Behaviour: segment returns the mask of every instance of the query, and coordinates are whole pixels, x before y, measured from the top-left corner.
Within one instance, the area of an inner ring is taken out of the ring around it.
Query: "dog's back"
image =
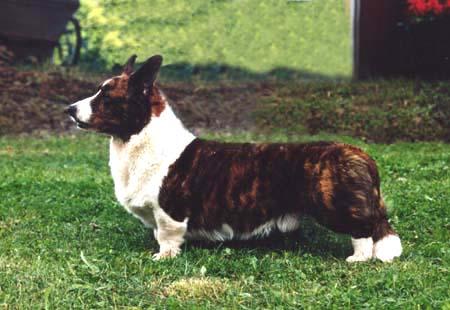
[[[223,225],[227,225],[227,236],[214,233],[209,234],[210,239],[245,238],[266,234],[273,228],[277,228],[284,232],[297,228],[300,215],[312,215],[321,223],[337,232],[348,233],[356,238],[373,237],[377,241],[392,231],[385,225],[381,232],[377,229],[379,221],[385,218],[385,211],[380,202],[379,179],[375,163],[366,153],[352,146],[330,142],[319,142],[307,144],[232,144],[196,139],[189,145],[170,169],[161,189],[159,200],[161,207],[175,220],[181,221],[185,218],[189,218],[188,231],[195,237],[198,231],[221,231]]]

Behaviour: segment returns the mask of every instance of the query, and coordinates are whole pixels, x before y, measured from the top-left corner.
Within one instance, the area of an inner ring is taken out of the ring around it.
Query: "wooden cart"
[[[14,53],[14,59],[19,61],[32,57],[39,61],[43,61],[52,59],[56,48],[58,53],[56,54],[62,64],[75,64],[78,62],[81,45],[81,36],[79,22],[72,16],[79,7],[79,0],[2,0],[0,3],[0,44],[5,46]]]

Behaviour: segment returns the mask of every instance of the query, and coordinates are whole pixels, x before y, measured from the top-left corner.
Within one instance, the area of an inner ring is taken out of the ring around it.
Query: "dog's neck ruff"
[[[176,116],[168,103],[165,108],[158,117],[152,117],[149,123],[137,134],[131,136],[129,140],[125,142],[119,138],[112,137],[110,143],[110,166],[115,185],[115,193],[120,203],[126,207],[139,207],[149,203],[153,204],[157,204],[159,192],[161,186],[164,178],[168,172],[169,166],[175,162],[184,150],[196,137],[187,130]],[[146,191],[141,190],[145,185]]]

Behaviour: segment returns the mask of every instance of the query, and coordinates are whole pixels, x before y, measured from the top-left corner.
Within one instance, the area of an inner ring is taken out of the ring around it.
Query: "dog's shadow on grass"
[[[246,250],[255,249],[263,255],[272,252],[281,252],[288,251],[306,253],[316,256],[322,256],[332,257],[338,259],[344,259],[352,253],[352,249],[349,237],[337,234],[321,226],[311,219],[306,218],[301,221],[300,229],[286,234],[275,231],[268,237],[260,239],[244,240],[237,240],[222,242],[194,241],[188,241],[184,246],[183,251],[187,251],[198,248],[209,249],[215,249],[219,251],[222,249],[229,248],[239,250]],[[146,243],[146,248],[154,248],[153,233]]]
[[[182,247],[182,252],[198,249],[210,249],[219,253],[227,248],[238,250],[256,250],[257,255],[265,255],[274,252],[292,252],[316,256],[333,258],[341,260],[353,254],[353,252],[349,236],[335,233],[318,224],[315,220],[309,217],[303,217],[300,222],[300,226],[298,230],[285,234],[275,231],[266,238],[246,240],[237,240],[222,242],[213,242],[188,240]],[[120,238],[110,238],[111,247],[123,252],[125,246],[128,250],[138,252],[146,250],[152,253],[158,252],[159,246],[153,235],[153,230],[144,228],[137,220],[138,219],[130,219],[126,230],[122,226],[119,231]],[[117,217],[122,217],[124,214],[117,210]]]

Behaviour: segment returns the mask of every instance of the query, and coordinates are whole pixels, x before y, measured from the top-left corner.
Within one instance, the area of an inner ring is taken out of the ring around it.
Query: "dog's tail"
[[[372,237],[374,243],[373,252],[373,257],[379,259],[384,262],[388,262],[392,261],[395,257],[399,257],[402,252],[402,247],[400,239],[398,235],[388,222],[386,208],[385,204],[380,194],[380,196],[375,209],[377,214],[377,221],[374,228],[373,232]]]

